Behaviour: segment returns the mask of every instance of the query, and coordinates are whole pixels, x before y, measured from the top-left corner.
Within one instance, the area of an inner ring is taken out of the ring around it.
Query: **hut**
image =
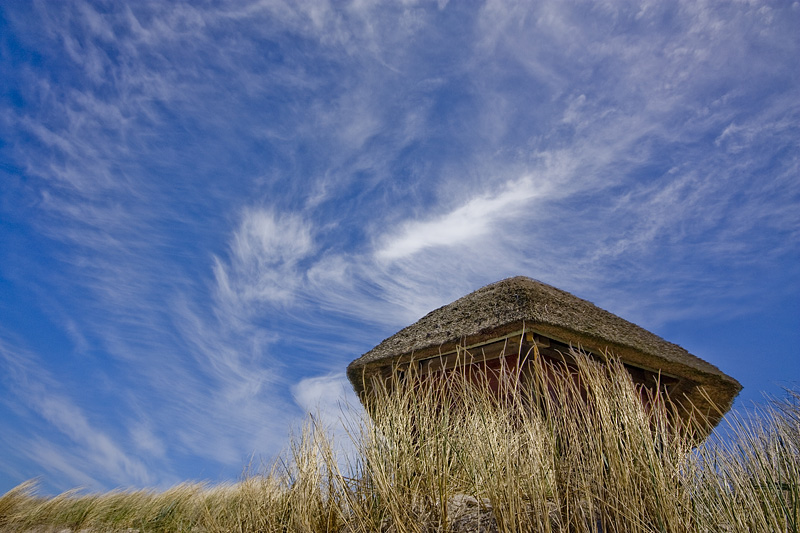
[[[696,408],[709,419],[708,432],[730,408],[741,387],[738,381],[677,345],[567,292],[526,277],[513,277],[484,287],[428,314],[412,325],[402,329],[348,365],[347,374],[357,394],[363,399],[374,377],[393,380],[393,375],[406,364],[419,365],[420,374],[446,370],[457,365],[472,364],[489,371],[536,347],[541,356],[562,359],[574,347],[602,358],[609,352],[619,358],[635,383],[651,390],[657,387],[679,404]]]

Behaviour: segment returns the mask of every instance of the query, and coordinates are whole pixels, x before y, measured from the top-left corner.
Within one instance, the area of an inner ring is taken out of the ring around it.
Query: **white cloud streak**
[[[407,222],[399,234],[388,238],[375,255],[379,261],[389,261],[405,258],[431,247],[457,247],[471,240],[483,238],[497,230],[496,223],[504,219],[509,220],[519,217],[524,208],[535,209],[534,199],[542,198],[547,192],[546,186],[535,187],[533,179],[527,177],[506,185],[500,193],[480,196],[471,199],[461,206],[433,220]]]
[[[125,451],[123,447],[104,431],[95,426],[84,411],[75,404],[55,378],[47,372],[41,361],[32,353],[23,351],[11,345],[4,339],[0,338],[0,354],[6,386],[13,394],[13,398],[6,397],[5,401],[19,402],[68,439],[70,444],[65,450],[63,446],[56,447],[55,443],[40,442],[29,452],[37,455],[49,465],[70,476],[73,481],[80,484],[91,482],[95,489],[98,485],[91,476],[124,484],[132,482],[138,484],[152,483],[155,479],[145,465],[139,460]],[[70,466],[70,457],[76,458],[83,469],[82,473],[76,468]],[[21,446],[20,453],[26,453],[27,446]]]
[[[258,303],[285,302],[290,299],[299,280],[296,271],[298,263],[312,252],[313,244],[309,225],[293,214],[279,217],[269,211],[257,209],[248,209],[243,214],[241,224],[233,236],[230,253],[230,263],[226,265],[216,257],[214,271],[220,298],[236,308],[245,308]]]

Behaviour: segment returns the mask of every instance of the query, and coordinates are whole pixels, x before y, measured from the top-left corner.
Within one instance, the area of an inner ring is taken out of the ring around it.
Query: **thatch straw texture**
[[[673,400],[696,407],[714,425],[730,407],[741,386],[735,379],[677,345],[567,292],[526,277],[514,277],[497,282],[482,288],[428,314],[412,325],[385,340],[348,366],[348,376],[357,393],[362,394],[369,376],[374,375],[394,363],[412,358],[420,359],[451,351],[457,346],[471,346],[523,329],[599,354],[611,352],[624,362],[646,369],[671,375],[680,379],[680,385],[672,391]]]

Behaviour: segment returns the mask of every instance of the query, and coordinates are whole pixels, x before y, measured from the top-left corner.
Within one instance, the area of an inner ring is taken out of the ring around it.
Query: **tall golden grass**
[[[375,382],[368,406],[369,414],[347,428],[350,452],[343,457],[330,432],[310,417],[301,434],[292,439],[286,453],[266,470],[229,485],[184,484],[165,491],[126,491],[87,495],[68,493],[52,498],[37,496],[34,482],[23,483],[0,498],[0,531],[71,531],[334,532],[431,532],[435,531],[570,532],[798,532],[800,528],[800,394],[790,391],[785,398],[743,414],[729,414],[717,432],[698,446],[703,420],[677,425],[678,408],[665,397],[654,397],[645,408],[636,389],[619,362],[611,358],[603,364],[575,351],[572,375],[556,380],[552,376],[568,373],[567,367],[545,370],[543,361],[533,358],[534,379],[521,380],[515,369],[504,369],[500,394],[493,393],[487,383],[458,371],[436,379],[408,375],[396,383]]]

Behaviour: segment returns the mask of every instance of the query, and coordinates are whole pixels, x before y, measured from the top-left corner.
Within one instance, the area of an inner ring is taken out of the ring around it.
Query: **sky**
[[[736,409],[800,386],[800,6],[790,1],[437,1],[304,0],[156,1],[8,0],[0,6],[0,494],[35,477],[44,491],[164,488],[184,481],[235,482],[250,463],[269,462],[283,450],[309,410],[333,421],[341,401],[355,401],[344,374],[347,363],[430,311],[494,281],[522,274],[562,288],[680,345],[743,383]]]

